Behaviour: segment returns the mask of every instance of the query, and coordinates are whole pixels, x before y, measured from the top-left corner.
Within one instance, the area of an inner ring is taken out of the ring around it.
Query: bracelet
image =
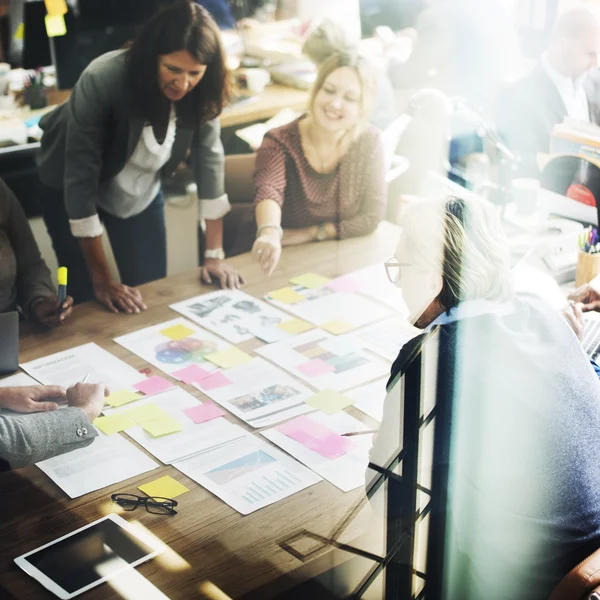
[[[260,234],[263,229],[268,228],[273,228],[277,230],[279,234],[281,240],[283,236],[283,230],[281,226],[276,224],[262,224],[264,225],[260,225],[257,229],[256,237],[259,237]]]

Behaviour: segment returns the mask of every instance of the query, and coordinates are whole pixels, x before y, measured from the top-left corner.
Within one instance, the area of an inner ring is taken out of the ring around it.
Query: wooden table
[[[124,515],[126,519],[139,522],[169,546],[167,553],[137,568],[138,584],[122,594],[106,583],[81,596],[93,600],[107,600],[119,598],[152,600],[152,594],[143,590],[140,582],[162,591],[171,600],[217,597],[199,592],[200,583],[209,581],[232,598],[258,598],[265,600],[290,583],[289,574],[306,565],[283,546],[304,529],[329,539],[336,532],[349,513],[364,501],[363,488],[345,494],[326,480],[249,516],[243,516],[173,467],[164,465],[148,473],[72,500],[35,466],[0,475],[0,492],[3,513],[0,519],[0,598],[22,600],[55,598],[11,563],[13,558],[37,547],[118,509],[110,500],[110,494],[116,492],[137,492],[137,486],[169,474],[191,490],[179,498],[179,514],[173,517],[154,516],[140,508]],[[199,284],[198,271],[194,270],[140,287],[149,310],[139,315],[111,314],[95,303],[81,305],[67,324],[55,331],[37,332],[22,328],[20,359],[24,362],[92,341],[137,368],[147,368],[148,364],[111,340],[115,337],[178,316],[168,308],[168,304],[214,289]],[[399,228],[384,221],[371,236],[338,242],[333,241],[285,249],[280,263],[270,281],[265,279],[249,254],[228,261],[245,275],[250,283],[244,291],[258,298],[268,291],[285,285],[291,276],[310,271],[333,277],[376,263],[383,263],[395,250]],[[327,547],[307,538],[289,544],[299,552],[321,554],[314,574],[331,567],[335,558],[322,560]],[[365,517],[354,519],[344,534],[344,540],[354,539],[365,526]],[[372,427],[378,425],[354,408],[348,411]],[[240,345],[248,352],[262,344],[257,339]],[[201,398],[201,393],[193,387],[182,385],[191,394]],[[233,415],[227,414],[229,421],[239,422]]]

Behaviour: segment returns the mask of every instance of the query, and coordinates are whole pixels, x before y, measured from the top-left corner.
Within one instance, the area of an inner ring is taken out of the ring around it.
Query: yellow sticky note
[[[66,26],[63,15],[56,15],[46,14],[45,17],[45,24],[48,37],[57,37],[66,35],[67,31]]]
[[[290,283],[294,285],[299,285],[303,287],[311,289],[321,287],[328,283],[331,280],[328,278],[317,274],[311,273],[308,273],[295,277],[289,280]]]
[[[118,407],[143,397],[143,394],[129,390],[125,389],[123,390],[119,390],[110,394],[109,396],[105,398],[105,403],[111,405],[109,406]]]
[[[277,290],[272,291],[268,293],[269,297],[275,300],[285,304],[292,304],[300,302],[306,298],[300,294],[289,287],[285,287]]]
[[[141,425],[145,425],[145,423],[152,421],[166,419],[170,418],[168,414],[160,407],[153,403],[150,403],[127,410],[126,414],[130,417],[137,423]]]
[[[222,368],[227,369],[235,367],[239,365],[245,364],[253,359],[251,356],[240,350],[236,347],[233,346],[225,350],[214,353],[208,354],[204,358]]]
[[[332,414],[340,411],[354,403],[354,401],[348,397],[334,390],[327,389],[317,393],[304,401],[309,405],[328,414]]]
[[[163,477],[138,487],[139,490],[151,497],[160,497],[169,499],[173,499],[190,490],[170,476],[163,476]]]
[[[304,321],[300,319],[295,318],[278,324],[278,327],[285,332],[293,335],[301,333],[308,330],[313,329],[313,325]]]
[[[101,416],[94,420],[93,425],[107,435],[111,435],[127,429],[136,426],[135,422],[125,414],[121,413],[117,413],[109,416]]]
[[[355,327],[345,321],[341,320],[333,320],[326,323],[320,325],[320,328],[333,334],[336,335],[342,334],[351,331],[355,329]]]
[[[25,31],[23,22],[21,22],[18,26],[13,37],[14,37],[15,40],[23,40]]]
[[[44,0],[46,7],[47,13],[51,15],[63,15],[68,12],[68,8],[65,0]]]
[[[183,339],[195,333],[195,331],[186,326],[182,324],[178,324],[164,329],[159,332],[159,333],[175,341]]]
[[[182,424],[175,419],[167,415],[163,418],[147,421],[142,424],[143,428],[154,437],[158,437],[183,430]]]

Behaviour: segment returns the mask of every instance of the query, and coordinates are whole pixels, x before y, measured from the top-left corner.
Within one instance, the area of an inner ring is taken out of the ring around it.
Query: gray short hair
[[[404,210],[401,222],[412,264],[439,269],[441,264],[442,290],[438,298],[442,307],[447,311],[456,306],[462,301],[480,298],[501,301],[509,300],[514,293],[513,280],[507,239],[492,205],[475,197],[464,198],[448,197],[444,198],[418,200]],[[426,231],[421,226],[427,222]]]

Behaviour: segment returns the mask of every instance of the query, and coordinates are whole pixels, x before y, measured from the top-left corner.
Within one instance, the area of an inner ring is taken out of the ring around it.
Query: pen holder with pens
[[[579,250],[576,269],[576,286],[578,287],[592,280],[600,273],[600,237],[596,228],[589,228],[579,236]]]

